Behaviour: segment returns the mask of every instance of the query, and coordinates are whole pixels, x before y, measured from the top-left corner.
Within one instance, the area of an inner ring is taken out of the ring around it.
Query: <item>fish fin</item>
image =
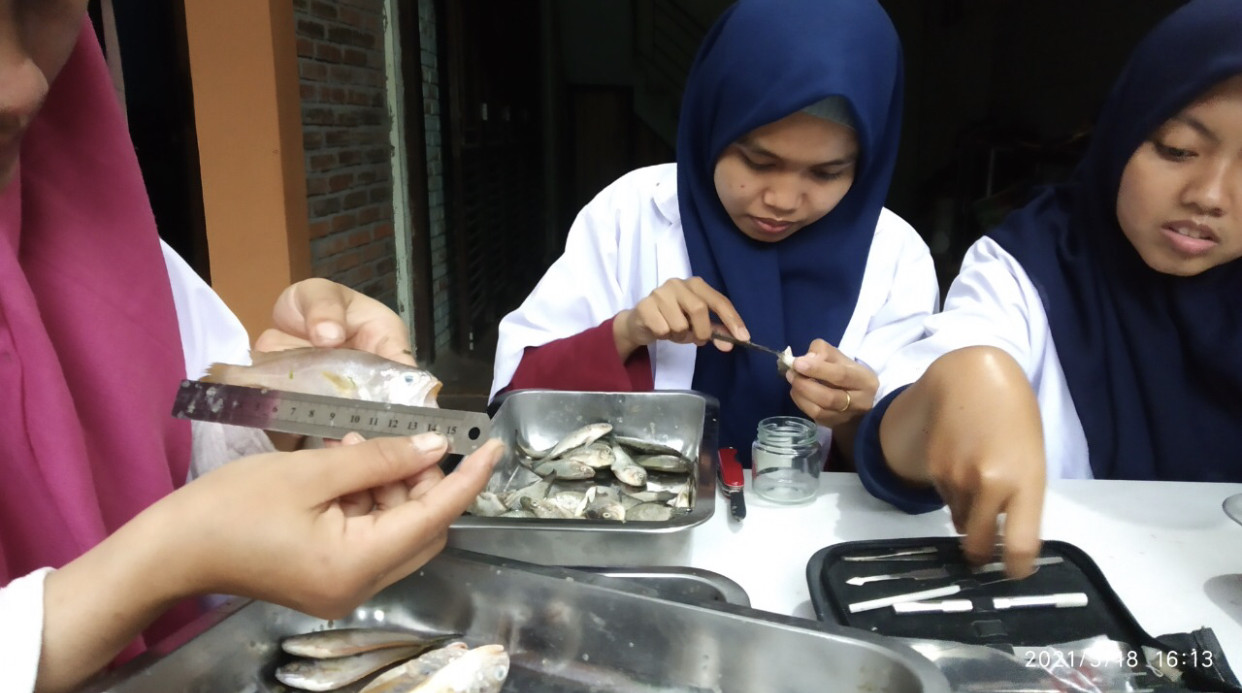
[[[249,367],[241,365],[217,362],[208,367],[207,374],[200,378],[199,381],[226,384],[243,384],[237,382],[238,377]],[[267,352],[251,350],[249,354],[251,361],[251,367],[260,365],[279,356],[281,352]]]
[[[206,374],[199,379],[201,382],[216,383],[230,383],[230,374],[239,367],[233,364],[216,362],[210,365]]]
[[[251,361],[251,366],[260,366],[270,361],[289,358],[290,354],[306,347],[292,349],[266,352],[267,351],[252,350],[249,352]]]

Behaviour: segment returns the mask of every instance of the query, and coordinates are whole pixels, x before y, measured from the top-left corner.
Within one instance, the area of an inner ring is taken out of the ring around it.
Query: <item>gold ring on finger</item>
[[[846,398],[845,404],[836,412],[841,413],[845,413],[850,408],[852,401],[852,397],[849,391],[844,391]]]

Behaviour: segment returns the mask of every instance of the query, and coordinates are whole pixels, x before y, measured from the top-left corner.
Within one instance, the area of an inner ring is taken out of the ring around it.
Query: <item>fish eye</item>
[[[404,377],[405,382],[408,383],[412,384],[414,381],[414,374],[410,373],[406,373]]]

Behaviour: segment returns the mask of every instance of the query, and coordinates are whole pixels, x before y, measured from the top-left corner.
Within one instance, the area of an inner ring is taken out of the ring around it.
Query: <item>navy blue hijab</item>
[[[1011,215],[990,235],[1022,264],[1040,294],[1049,318],[1053,337],[1087,441],[1092,469],[1097,478],[1242,481],[1242,262],[1234,261],[1187,279],[1161,274],[1148,268],[1123,234],[1115,214],[1121,174],[1132,154],[1161,125],[1219,82],[1242,72],[1242,3],[1237,0],[1193,0],[1160,23],[1137,47],[1100,114],[1088,152],[1067,183],[1046,190],[1029,205]]]
[[[678,188],[680,211],[692,272],[732,300],[756,343],[803,352],[816,337],[837,344],[854,310],[872,238],[889,185],[898,149],[903,80],[900,43],[889,18],[875,0],[741,0],[724,12],[705,38],[690,73],[683,98],[677,140]],[[781,119],[833,95],[844,97],[850,105],[860,147],[854,183],[839,205],[823,218],[778,243],[759,243],[743,235],[726,213],[714,186],[715,164],[727,146],[754,129]],[[710,345],[698,351],[692,387],[715,396],[721,403],[721,445],[737,447],[746,459],[760,419],[777,415],[801,415],[791,400],[788,383],[778,374],[772,357],[740,349],[724,354]]]

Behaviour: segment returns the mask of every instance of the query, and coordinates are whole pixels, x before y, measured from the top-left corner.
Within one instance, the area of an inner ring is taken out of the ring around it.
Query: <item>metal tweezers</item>
[[[842,561],[859,562],[895,560],[931,560],[938,551],[937,547],[927,546],[890,552],[881,554],[863,555],[851,555],[842,557]]]
[[[860,586],[872,582],[899,579],[911,579],[920,580],[950,577],[949,568],[945,565],[894,573],[881,574],[866,576],[856,576],[845,580],[848,585]],[[975,574],[1004,571],[1004,562],[993,562],[971,568],[970,571]],[[1037,558],[1034,562],[1035,567],[1062,563],[1064,559],[1058,556]]]

